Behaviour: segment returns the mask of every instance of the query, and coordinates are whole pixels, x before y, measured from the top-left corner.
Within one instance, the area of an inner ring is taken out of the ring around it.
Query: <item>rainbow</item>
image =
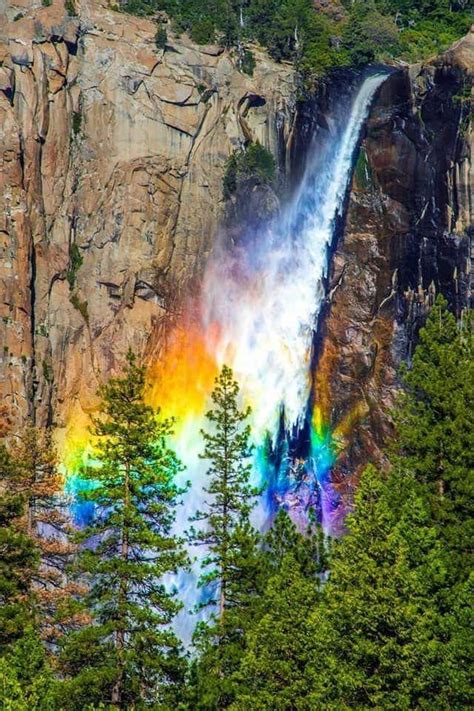
[[[255,514],[256,524],[266,527],[280,506],[287,508],[296,522],[304,528],[310,510],[314,510],[328,533],[332,531],[334,514],[340,503],[331,483],[331,472],[350,421],[333,431],[330,425],[330,399],[317,391],[317,362],[314,351],[319,313],[324,300],[329,254],[334,239],[335,223],[342,210],[351,176],[360,133],[375,92],[386,76],[380,74],[367,77],[351,97],[342,97],[332,130],[318,135],[308,159],[306,173],[292,201],[275,222],[258,232],[251,231],[241,236],[237,244],[227,244],[223,235],[217,242],[204,276],[200,294],[185,305],[180,319],[168,335],[159,358],[149,366],[149,400],[164,416],[175,418],[174,447],[186,468],[182,476],[193,484],[178,515],[177,529],[186,530],[189,517],[202,505],[206,466],[199,456],[203,447],[200,435],[215,379],[223,364],[230,365],[241,388],[242,405],[252,407],[251,424],[254,446],[253,470],[255,482],[266,488]],[[69,491],[79,494],[74,513],[81,522],[91,513],[80,504],[80,468],[93,453],[87,438],[70,436],[66,449],[65,466],[69,474]]]

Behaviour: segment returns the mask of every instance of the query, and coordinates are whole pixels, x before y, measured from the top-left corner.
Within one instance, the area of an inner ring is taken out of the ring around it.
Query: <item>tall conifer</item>
[[[79,624],[82,615],[76,617],[71,595],[81,594],[84,589],[68,580],[67,569],[76,548],[71,541],[71,532],[70,520],[67,506],[68,502],[64,494],[64,480],[59,471],[58,458],[52,439],[52,432],[28,425],[20,434],[12,448],[12,457],[16,463],[18,474],[16,482],[16,490],[25,503],[25,515],[23,521],[24,532],[34,544],[38,552],[39,562],[32,579],[37,621],[43,637],[54,645],[69,626]]]
[[[84,546],[78,560],[77,569],[90,583],[90,591],[86,600],[94,622],[90,627],[70,636],[65,646],[63,659],[70,682],[70,708],[82,709],[89,703],[108,702],[121,709],[142,708],[153,702],[157,708],[172,708],[183,670],[180,645],[170,625],[181,605],[165,586],[165,578],[186,564],[186,557],[180,542],[172,532],[176,506],[181,493],[174,480],[182,465],[167,443],[172,431],[172,422],[159,418],[159,413],[145,403],[145,370],[136,363],[135,356],[129,351],[124,377],[111,379],[100,391],[103,401],[99,416],[94,418],[92,432],[96,441],[94,464],[86,468],[84,475],[90,486],[84,497],[95,506],[94,520],[78,535]]]
[[[27,513],[25,496],[17,490],[21,479],[21,473],[17,464],[3,443],[0,446],[0,654],[11,644],[23,635],[26,627],[33,623],[34,617],[33,609],[32,582],[39,565],[39,554],[33,539],[26,533],[24,523]]]
[[[239,536],[248,527],[249,515],[254,506],[258,492],[250,483],[251,471],[250,426],[245,423],[250,413],[250,408],[240,411],[238,403],[239,387],[230,368],[224,365],[211,396],[214,406],[206,415],[213,428],[211,432],[201,431],[205,445],[202,458],[211,461],[207,474],[209,482],[205,490],[208,496],[205,503],[206,509],[196,513],[192,520],[205,525],[191,529],[191,541],[197,545],[207,545],[207,554],[203,561],[203,571],[200,581],[209,591],[208,604],[217,606],[218,622],[223,623],[227,609],[233,605],[232,590],[239,574],[238,558],[241,547]]]
[[[251,485],[251,464],[250,427],[246,422],[251,409],[240,410],[238,401],[239,387],[230,368],[225,365],[216,380],[212,398],[214,407],[206,414],[212,431],[203,431],[204,447],[203,458],[209,461],[207,495],[204,511],[198,511],[192,521],[200,523],[199,529],[192,528],[190,539],[196,545],[206,545],[207,549],[204,559],[200,584],[205,587],[207,598],[205,604],[212,609],[211,619],[206,623],[198,625],[194,640],[200,656],[193,669],[190,692],[192,708],[199,709],[227,708],[235,693],[232,675],[238,666],[244,642],[244,635],[253,618],[255,604],[261,600],[261,562],[258,548],[259,536],[248,520],[259,490]]]
[[[319,597],[309,593],[307,576],[298,580],[296,560],[292,566],[283,565],[268,589],[269,609],[248,636],[247,647],[239,673],[242,683],[232,709],[361,709],[468,709],[474,701],[468,672],[472,663],[470,591],[469,587],[472,520],[472,417],[473,379],[471,315],[466,314],[462,326],[448,313],[444,299],[439,299],[430,315],[405,378],[407,389],[396,413],[397,437],[390,472],[384,474],[369,467],[363,475],[355,500],[354,512],[347,519],[348,534],[332,550],[330,576]]]
[[[404,378],[406,389],[397,409],[394,465],[412,471],[419,482],[427,487],[432,516],[446,545],[451,552],[452,571],[456,578],[465,579],[467,573],[472,567],[472,552],[474,545],[474,381],[473,312],[465,312],[459,324],[448,310],[446,300],[439,296],[420,335],[413,361]]]

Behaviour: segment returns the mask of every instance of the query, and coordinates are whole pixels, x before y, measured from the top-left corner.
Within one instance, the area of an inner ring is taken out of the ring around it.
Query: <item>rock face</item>
[[[295,114],[295,82],[291,66],[275,64],[256,49],[257,66],[253,77],[240,73],[232,55],[214,46],[198,47],[169,33],[165,51],[155,47],[155,23],[112,11],[100,0],[76,0],[76,16],[67,15],[63,0],[53,0],[49,7],[30,0],[15,0],[0,17],[0,218],[1,255],[0,390],[18,423],[29,413],[42,425],[53,421],[61,428],[65,417],[76,419],[95,405],[95,391],[102,377],[116,370],[129,346],[151,356],[169,322],[179,313],[181,297],[199,278],[222,214],[222,180],[227,157],[246,140],[258,140],[278,158],[280,171],[284,173]]]
[[[129,346],[153,359],[168,327],[179,314],[182,298],[198,284],[223,213],[222,183],[227,157],[246,140],[258,140],[276,156],[282,184],[298,181],[304,168],[304,154],[316,125],[327,126],[332,94],[323,87],[314,102],[296,105],[296,79],[290,65],[276,64],[256,49],[256,69],[252,78],[238,71],[233,55],[216,47],[198,47],[169,33],[165,50],[156,48],[154,22],[113,12],[102,0],[75,0],[75,16],[67,13],[63,0],[53,0],[49,6],[27,0],[0,2],[0,393],[18,424],[29,414],[41,425],[53,423],[60,429],[69,421],[79,422],[96,405],[95,392],[102,378],[118,369]],[[319,340],[316,398],[344,450],[335,471],[343,501],[350,498],[361,467],[370,459],[381,459],[380,446],[391,430],[387,410],[393,404],[398,363],[409,354],[428,306],[437,291],[445,293],[459,314],[470,293],[468,238],[472,223],[472,181],[469,136],[470,79],[474,64],[472,34],[438,59],[425,65],[396,69],[381,88],[371,112],[330,271],[327,302]],[[244,208],[255,217],[258,208],[271,215],[279,208],[274,194],[265,187],[249,185]],[[340,12],[340,3],[320,2]],[[334,83],[354,80],[347,74]]]
[[[390,419],[387,415],[397,389],[396,372],[401,360],[409,358],[419,329],[436,293],[443,292],[458,315],[470,298],[470,263],[469,242],[473,227],[472,176],[471,86],[474,69],[474,38],[471,34],[438,59],[427,64],[398,70],[383,84],[373,105],[354,175],[344,230],[335,249],[328,288],[328,299],[320,348],[316,392],[323,410],[343,448],[334,476],[339,483],[343,501],[350,500],[361,469],[369,461],[381,461],[380,447],[390,433]]]

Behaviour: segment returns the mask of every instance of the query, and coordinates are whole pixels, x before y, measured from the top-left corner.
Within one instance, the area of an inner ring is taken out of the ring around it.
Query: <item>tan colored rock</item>
[[[52,418],[60,425],[94,406],[98,382],[119,367],[128,347],[152,354],[160,345],[163,330],[179,309],[181,296],[199,277],[208,256],[222,211],[222,178],[228,156],[249,134],[275,152],[290,139],[295,103],[292,67],[276,64],[260,51],[254,77],[237,72],[233,56],[217,47],[197,47],[186,37],[176,38],[169,32],[169,51],[157,50],[154,39],[156,27],[152,20],[116,13],[100,0],[76,0],[77,17],[67,17],[63,0],[54,0],[50,7],[24,0],[14,0],[0,29],[0,52],[4,60],[0,73],[0,209],[1,289],[0,356],[2,360],[0,388],[19,421],[33,409],[40,424]],[[83,264],[73,273],[70,258],[72,243],[78,245]],[[259,107],[247,106],[245,97],[260,96]]]

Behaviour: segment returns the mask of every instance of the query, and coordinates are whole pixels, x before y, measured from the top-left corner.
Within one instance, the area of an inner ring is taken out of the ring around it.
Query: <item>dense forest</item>
[[[170,445],[173,424],[147,405],[145,371],[130,352],[123,376],[111,379],[100,391],[103,405],[91,424],[96,446],[93,461],[80,473],[88,483],[82,495],[96,511],[89,525],[78,530],[71,524],[51,435],[30,427],[12,441],[7,411],[3,411],[0,456],[0,700],[5,711],[69,711],[111,709],[293,710],[328,709],[468,709],[474,702],[471,683],[472,649],[473,445],[474,379],[472,351],[473,321],[468,311],[458,323],[440,296],[431,312],[409,367],[402,374],[404,388],[392,417],[395,429],[383,469],[366,467],[347,524],[347,536],[331,542],[310,515],[307,531],[299,531],[283,509],[264,535],[252,526],[252,509],[260,492],[251,485],[251,433],[232,371],[225,366],[216,381],[202,439],[202,456],[208,465],[206,506],[194,516],[182,538],[173,533],[174,514],[183,493],[174,482],[181,465]],[[192,647],[185,650],[171,624],[181,606],[180,594],[165,585],[167,575],[190,565],[185,542],[206,546],[199,582],[207,615],[196,624]]]
[[[188,32],[193,40],[201,44],[216,42],[238,51],[242,70],[252,72],[253,58],[248,45],[254,41],[267,48],[273,59],[294,61],[303,74],[309,77],[323,74],[332,68],[344,66],[357,66],[376,61],[392,61],[397,59],[416,61],[438,53],[467,32],[473,19],[471,0],[343,0],[339,2],[319,2],[312,0],[127,0],[118,4],[120,10],[141,15],[154,15],[158,18],[157,45],[166,46],[166,26],[160,18],[160,12],[164,12],[172,21],[173,30],[178,33]]]

